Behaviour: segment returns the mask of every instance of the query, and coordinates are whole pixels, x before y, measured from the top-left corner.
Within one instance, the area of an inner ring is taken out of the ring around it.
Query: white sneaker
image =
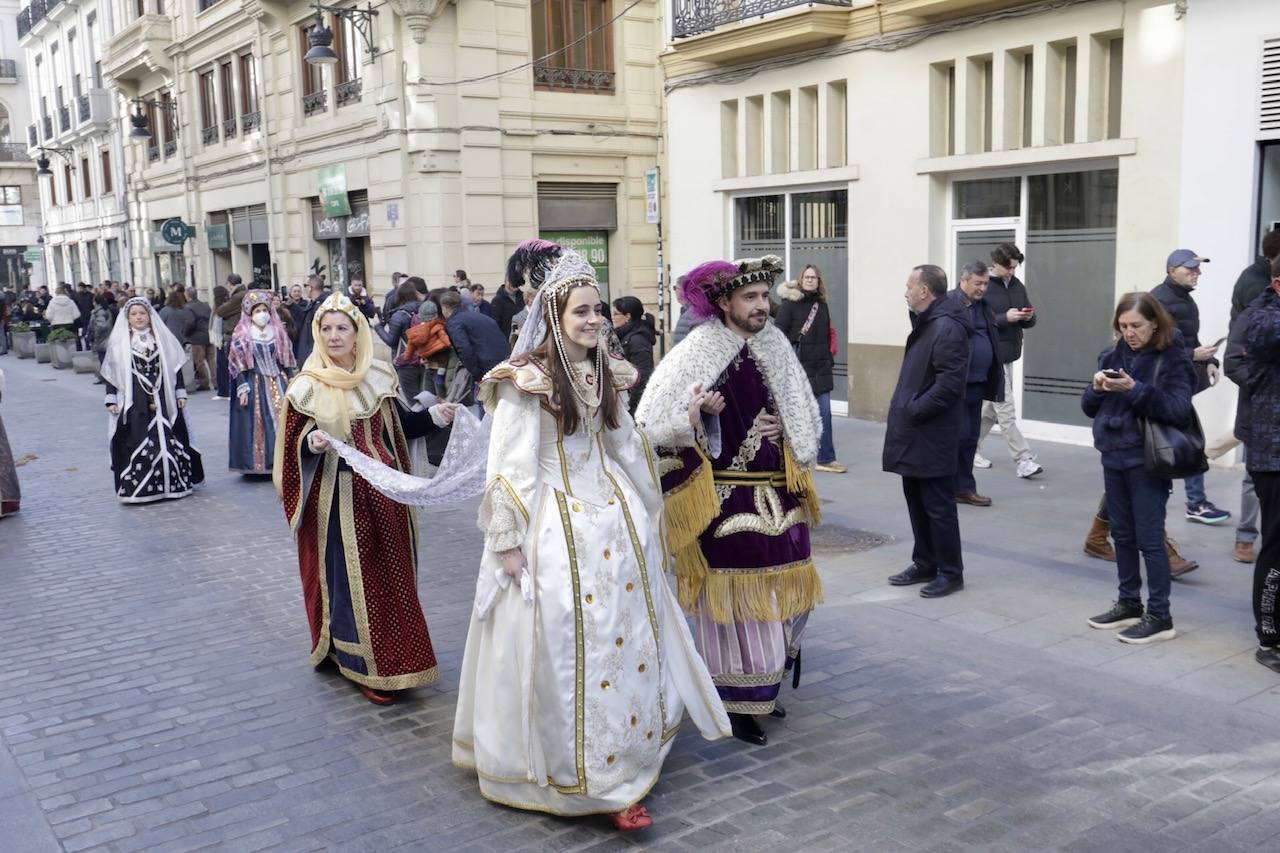
[[[982,469],[990,469],[992,466],[992,462],[977,452],[975,455],[973,464],[975,468]]]
[[[1022,478],[1031,478],[1043,472],[1043,468],[1034,457],[1028,457],[1018,463],[1016,473],[1017,477]]]

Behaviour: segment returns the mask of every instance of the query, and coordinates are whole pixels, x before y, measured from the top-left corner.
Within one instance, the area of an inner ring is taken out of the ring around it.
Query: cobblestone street
[[[898,479],[879,472],[881,425],[838,420],[836,443],[849,475],[818,475],[828,523],[819,540],[827,600],[809,622],[800,689],[783,688],[788,719],[767,721],[768,747],[702,740],[687,723],[647,804],[657,822],[652,830],[620,837],[604,819],[565,820],[509,810],[482,800],[473,775],[449,762],[454,699],[481,540],[473,506],[424,513],[420,590],[443,676],[389,708],[376,708],[333,672],[313,672],[293,546],[270,481],[244,479],[226,470],[227,403],[196,394],[187,410],[208,471],[206,487],[185,501],[123,507],[113,498],[100,390],[91,378],[8,356],[0,360],[9,384],[0,408],[20,467],[22,512],[0,522],[0,626],[0,848],[5,851],[368,850],[853,850],[1257,851],[1280,846],[1280,677],[1254,663],[1249,567],[1230,561],[1233,528],[1211,529],[1183,521],[1181,484],[1170,501],[1170,532],[1202,567],[1172,591],[1178,639],[1149,647],[1126,646],[1084,622],[1115,598],[1115,568],[1079,553],[1102,484],[1096,452],[1086,448],[1037,445],[1046,473],[1035,481],[1019,480],[998,436],[983,448],[996,467],[977,475],[993,509],[962,508],[967,587],[958,595],[931,601],[883,581],[909,562],[909,529]],[[1211,500],[1236,511],[1240,473],[1213,470],[1207,480]]]

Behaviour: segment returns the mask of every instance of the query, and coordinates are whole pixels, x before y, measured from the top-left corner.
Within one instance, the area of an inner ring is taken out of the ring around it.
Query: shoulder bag
[[[1193,406],[1188,426],[1182,428],[1145,418],[1137,418],[1143,436],[1144,458],[1144,470],[1151,475],[1165,479],[1179,479],[1206,472],[1209,466],[1205,451],[1205,436],[1197,414]],[[1163,359],[1162,354],[1158,358],[1149,384],[1158,388],[1157,381]]]

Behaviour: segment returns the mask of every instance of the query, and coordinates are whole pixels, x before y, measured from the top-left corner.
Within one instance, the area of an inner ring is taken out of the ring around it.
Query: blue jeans
[[[833,462],[837,459],[833,441],[833,431],[831,409],[831,395],[829,391],[816,397],[819,406],[822,422],[822,432],[817,459],[817,463],[826,463]]]
[[[1107,506],[1115,549],[1119,580],[1119,601],[1128,604],[1141,604],[1142,581],[1139,554],[1146,563],[1148,593],[1147,610],[1157,618],[1169,617],[1169,596],[1171,584],[1171,568],[1165,542],[1165,526],[1167,502],[1172,489],[1171,481],[1153,477],[1140,466],[1123,470],[1103,467]]]
[[[1186,505],[1188,509],[1193,509],[1206,502],[1207,498],[1205,490],[1203,474],[1197,474],[1184,478],[1184,486],[1186,497]]]

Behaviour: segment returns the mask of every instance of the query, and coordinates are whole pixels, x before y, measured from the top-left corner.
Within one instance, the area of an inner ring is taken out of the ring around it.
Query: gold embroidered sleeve
[[[525,393],[512,382],[502,380],[495,385],[493,399],[494,404],[487,470],[488,484],[479,512],[478,525],[485,534],[487,549],[499,552],[520,546],[525,538],[539,483],[540,396]]]
[[[498,553],[520,547],[527,529],[527,513],[522,503],[504,478],[496,477],[489,484],[480,507],[479,526],[485,533],[485,548]]]

